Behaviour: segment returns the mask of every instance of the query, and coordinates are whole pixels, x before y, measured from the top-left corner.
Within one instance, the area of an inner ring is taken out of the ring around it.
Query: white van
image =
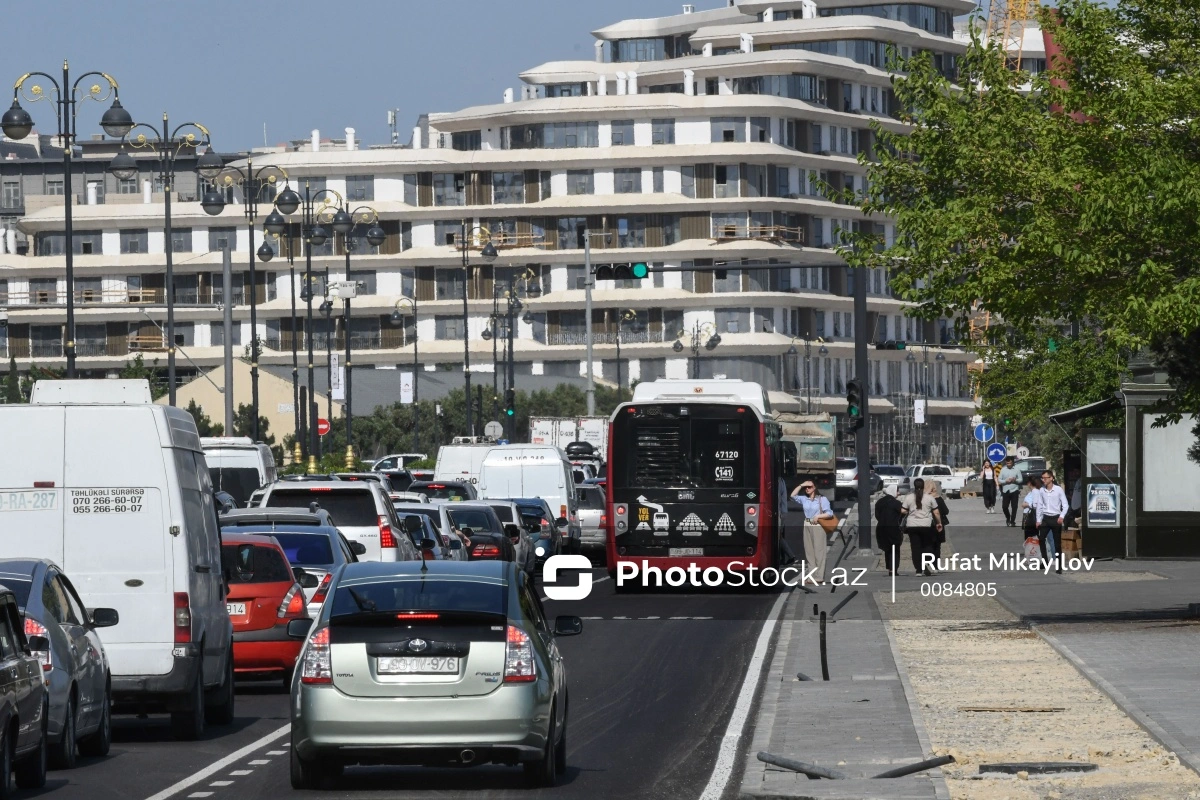
[[[545,500],[552,511],[567,522],[566,526],[558,525],[566,552],[579,552],[581,535],[578,513],[578,501],[572,465],[562,450],[554,445],[518,444],[492,447],[488,449],[480,468],[477,488],[480,499],[500,499],[539,498]]]
[[[439,448],[434,474],[434,482],[466,482],[477,484],[481,465],[485,456],[495,445],[490,444],[472,444],[446,445]]]
[[[153,404],[146,380],[36,381],[30,404],[0,404],[0,424],[9,458],[0,459],[0,527],[5,557],[49,558],[69,574],[87,608],[105,607],[118,609],[120,623],[99,630],[112,672],[112,694],[117,710],[170,711],[172,731],[179,739],[200,737],[207,720],[225,725],[234,718],[232,627],[226,610],[218,525],[209,473],[193,418],[185,410]]]
[[[205,437],[200,439],[214,489],[228,493],[236,500],[238,507],[246,507],[252,494],[257,490],[276,481],[276,466],[273,453],[267,444],[254,442],[248,437]]]

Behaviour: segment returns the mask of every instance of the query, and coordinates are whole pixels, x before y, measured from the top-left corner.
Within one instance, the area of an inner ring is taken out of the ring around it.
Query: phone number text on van
[[[70,502],[72,513],[79,514],[109,514],[140,513],[143,509],[145,490],[141,488],[92,488],[88,489],[70,489]]]

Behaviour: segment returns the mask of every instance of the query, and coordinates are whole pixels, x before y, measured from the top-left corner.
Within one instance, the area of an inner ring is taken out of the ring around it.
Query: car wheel
[[[555,741],[557,733],[555,722],[555,712],[552,708],[547,739],[542,758],[537,761],[524,763],[524,768],[527,781],[532,787],[550,787],[556,785],[558,776],[555,746]]]
[[[563,724],[559,739],[554,752],[556,773],[561,776],[566,774],[567,766],[567,711],[569,706],[565,703]]]
[[[111,686],[106,686],[99,726],[95,732],[85,737],[79,741],[79,752],[85,756],[100,757],[107,756],[110,749],[112,739],[111,716]]]
[[[335,776],[334,771],[329,769],[326,763],[316,759],[305,759],[299,756],[293,743],[290,749],[290,778],[291,786],[296,790],[310,790],[322,788],[327,779]],[[341,774],[338,769],[336,774]]]
[[[17,787],[24,789],[35,789],[43,787],[46,783],[48,755],[48,744],[47,740],[48,726],[48,701],[43,708],[43,723],[39,745],[34,752],[15,765],[15,780]]]
[[[187,701],[189,708],[170,712],[170,725],[172,734],[175,739],[183,741],[197,740],[203,733],[205,725],[205,699],[202,674],[202,667],[198,666],[193,685],[189,691]]]
[[[54,769],[73,769],[76,765],[76,736],[77,728],[75,699],[73,691],[69,693],[63,725],[61,741],[52,746],[50,754],[50,762]]]
[[[7,800],[13,792],[12,778],[13,768],[13,755],[12,751],[15,741],[8,730],[0,730],[0,800]]]
[[[206,698],[207,707],[206,714],[214,724],[227,725],[233,723],[235,712],[235,685],[232,642],[228,650],[226,672],[223,682],[212,694],[212,698]]]

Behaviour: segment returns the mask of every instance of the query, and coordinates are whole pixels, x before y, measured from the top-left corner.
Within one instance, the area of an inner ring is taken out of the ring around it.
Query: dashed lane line
[[[256,741],[255,741],[181,780],[169,787],[145,799],[147,800],[165,800],[198,783],[283,737],[290,731],[290,722]],[[251,771],[238,771],[230,774],[249,774]],[[190,796],[207,796],[194,794]]]

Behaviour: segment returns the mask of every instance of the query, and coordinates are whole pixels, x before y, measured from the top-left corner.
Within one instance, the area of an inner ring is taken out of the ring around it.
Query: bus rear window
[[[738,489],[756,486],[758,479],[758,425],[755,417],[733,418],[733,410],[687,407],[686,413],[672,414],[664,408],[661,413],[617,418],[615,440],[627,442],[628,446],[619,451],[613,461],[615,485],[621,488],[719,488]]]

